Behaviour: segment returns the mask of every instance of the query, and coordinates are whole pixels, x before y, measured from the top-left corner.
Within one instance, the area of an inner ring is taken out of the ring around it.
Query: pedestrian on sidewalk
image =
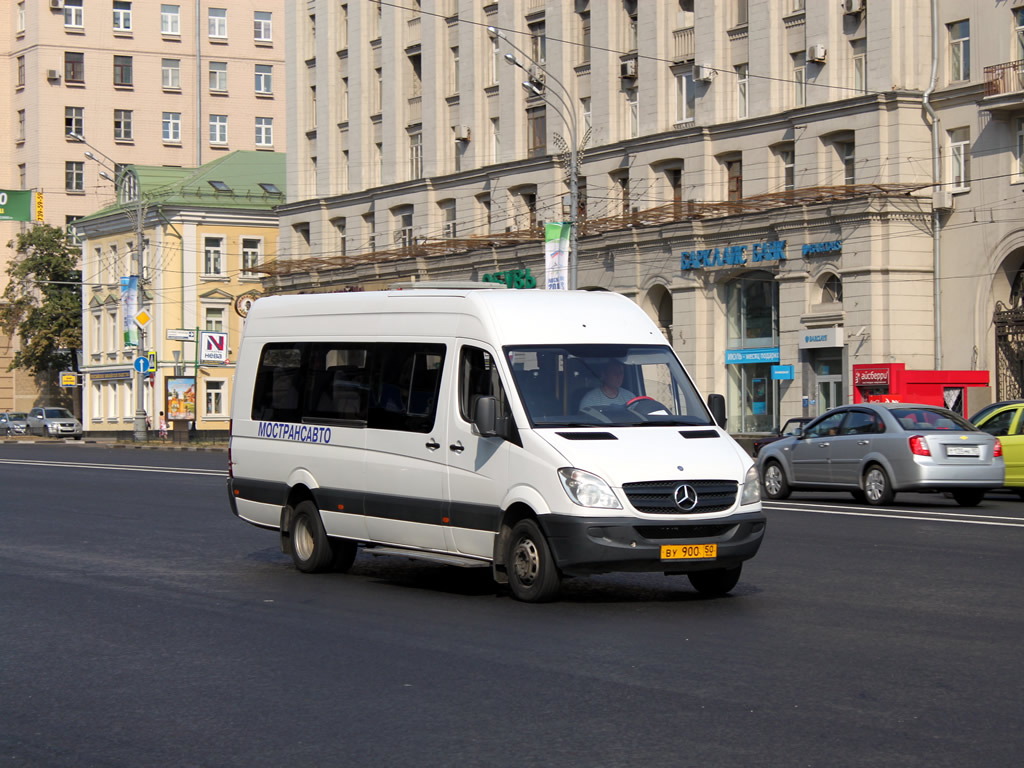
[[[160,411],[159,416],[159,435],[160,439],[166,439],[167,437],[168,424],[163,411]]]

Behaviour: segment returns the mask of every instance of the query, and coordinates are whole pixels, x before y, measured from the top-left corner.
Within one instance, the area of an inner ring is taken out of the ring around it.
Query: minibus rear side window
[[[306,365],[305,400],[303,411],[303,421],[308,423],[350,421],[365,423],[367,418],[369,387],[369,353],[367,344],[313,343],[310,347]]]
[[[373,428],[427,433],[432,430],[437,412],[441,380],[446,349],[444,344],[405,343],[377,343],[370,345],[370,381],[367,426]]]
[[[252,420],[297,423],[301,421],[301,397],[303,389],[303,361],[309,344],[299,343],[276,343],[267,345],[263,348],[256,376],[251,414]]]

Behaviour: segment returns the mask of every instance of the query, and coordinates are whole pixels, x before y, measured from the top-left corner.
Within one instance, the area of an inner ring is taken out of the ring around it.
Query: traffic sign
[[[150,361],[148,357],[143,356],[139,356],[134,359],[133,367],[136,372],[144,374],[149,371]]]
[[[196,342],[196,331],[193,329],[168,329],[166,332],[166,339],[174,341],[185,341]]]
[[[136,324],[141,328],[144,329],[149,325],[152,319],[149,313],[144,308],[136,314],[134,319]]]

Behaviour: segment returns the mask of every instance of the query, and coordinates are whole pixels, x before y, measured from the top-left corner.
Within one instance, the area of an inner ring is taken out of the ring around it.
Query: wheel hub
[[[524,585],[531,585],[537,577],[540,567],[540,555],[535,543],[531,539],[524,537],[517,542],[513,550],[512,567],[517,580]]]

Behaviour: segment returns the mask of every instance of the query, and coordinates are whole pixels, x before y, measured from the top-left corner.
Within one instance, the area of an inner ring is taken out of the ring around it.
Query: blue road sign
[[[139,356],[134,359],[133,366],[135,371],[144,374],[148,372],[150,367],[150,361],[148,357],[143,356]]]

